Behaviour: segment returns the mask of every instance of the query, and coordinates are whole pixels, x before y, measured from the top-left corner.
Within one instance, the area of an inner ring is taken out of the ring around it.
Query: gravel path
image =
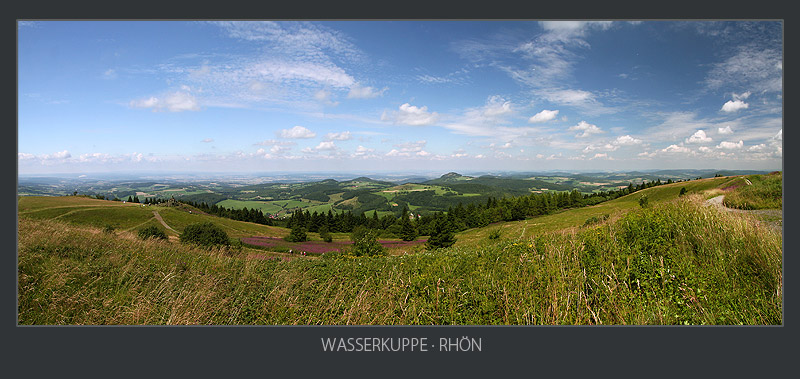
[[[782,210],[771,209],[759,210],[743,210],[725,207],[723,203],[724,197],[726,195],[719,195],[706,201],[706,204],[712,206],[716,206],[727,211],[735,213],[743,213],[758,216],[764,222],[771,227],[778,230],[782,230]]]
[[[153,213],[156,219],[166,228],[178,234],[181,234],[175,230],[168,225],[167,225],[158,212],[154,210]]]

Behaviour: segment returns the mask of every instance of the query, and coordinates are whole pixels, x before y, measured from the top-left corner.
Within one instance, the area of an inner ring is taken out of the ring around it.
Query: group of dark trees
[[[207,213],[239,221],[251,222],[266,225],[274,225],[273,220],[268,217],[269,214],[265,215],[261,210],[253,208],[251,209],[246,208],[239,209],[227,208],[213,204],[209,206],[206,202],[196,202],[184,200],[179,200],[179,202],[192,206],[206,213]]]

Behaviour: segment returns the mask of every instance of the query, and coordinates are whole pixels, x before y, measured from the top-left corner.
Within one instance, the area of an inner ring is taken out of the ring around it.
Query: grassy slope
[[[688,193],[695,193],[722,186],[734,179],[726,177],[696,180],[659,186],[650,188],[606,202],[593,206],[566,210],[555,214],[531,218],[523,221],[505,222],[497,223],[485,228],[468,230],[459,234],[457,244],[462,245],[472,246],[485,242],[491,230],[500,229],[503,236],[510,238],[528,238],[542,233],[557,231],[567,228],[582,226],[589,217],[610,216],[639,208],[638,202],[640,197],[646,195],[651,203],[677,198],[681,188],[685,187]]]
[[[782,296],[781,235],[744,217],[701,205],[703,198],[684,199],[678,202],[657,204],[650,209],[636,209],[621,218],[575,232],[547,234],[524,240],[501,239],[478,247],[458,248],[406,256],[348,259],[298,259],[288,262],[263,261],[202,250],[168,241],[138,241],[131,233],[107,234],[89,226],[76,226],[56,221],[19,218],[19,324],[625,324],[781,324]]]
[[[653,188],[594,207],[577,209],[520,222],[504,224],[510,232],[491,242],[482,235],[498,225],[463,233],[455,248],[396,257],[360,258],[354,260],[304,259],[282,262],[247,259],[247,250],[236,257],[202,250],[170,241],[138,241],[132,232],[102,233],[99,227],[65,220],[46,220],[30,216],[65,204],[71,208],[128,207],[127,211],[139,212],[137,206],[83,198],[24,198],[20,200],[19,243],[19,324],[614,324],[782,324],[782,236],[749,217],[702,206],[703,196],[697,195],[676,199],[681,187],[694,192],[725,185],[731,178],[715,178]],[[274,234],[268,227],[213,217],[233,235]],[[158,211],[176,230],[202,217],[171,208]],[[570,228],[581,225],[587,217],[618,212],[607,221],[588,228]],[[651,197],[652,208],[639,209],[638,199],[643,193]],[[561,226],[571,227],[558,233],[544,233]],[[550,226],[532,224],[550,221]]]
[[[751,185],[741,185],[727,193],[723,203],[728,207],[748,210],[763,209],[782,209],[782,173],[778,172],[773,174],[765,175],[751,175],[746,178],[751,181]]]
[[[285,228],[273,227],[252,223],[232,220],[211,215],[204,215],[197,212],[189,213],[185,210],[173,207],[159,206],[149,206],[143,207],[138,204],[116,202],[80,197],[64,196],[66,197],[20,197],[19,202],[19,212],[20,218],[44,219],[54,219],[74,225],[89,226],[100,228],[111,225],[120,230],[133,230],[149,225],[155,225],[163,229],[162,225],[155,219],[153,212],[157,211],[164,221],[171,227],[179,232],[189,224],[210,221],[222,227],[230,237],[259,236],[284,236],[289,233]],[[176,235],[176,233],[166,230],[169,235]]]

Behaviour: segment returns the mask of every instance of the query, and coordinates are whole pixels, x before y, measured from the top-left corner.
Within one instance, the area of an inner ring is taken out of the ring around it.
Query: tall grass
[[[723,201],[725,206],[735,208],[747,210],[764,209],[782,209],[782,172],[778,172],[767,175],[754,175],[748,177],[753,185],[741,185],[729,192],[725,197]]]
[[[132,233],[123,232],[113,236],[90,227],[81,228],[56,221],[19,218],[19,324],[518,324],[782,324],[782,236],[743,216],[701,206],[703,199],[688,195],[679,200],[633,211],[589,227],[519,239],[498,238],[475,247],[459,247],[399,256],[328,259],[296,259],[288,262],[254,260],[165,241],[138,241]]]

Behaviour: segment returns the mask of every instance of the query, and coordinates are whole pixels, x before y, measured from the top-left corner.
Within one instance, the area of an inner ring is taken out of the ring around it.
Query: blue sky
[[[265,172],[270,171],[463,171],[616,170],[682,168],[780,169],[782,165],[782,26],[780,22],[626,21],[335,21],[323,22],[19,21],[18,26],[18,164],[20,174],[159,171]]]

